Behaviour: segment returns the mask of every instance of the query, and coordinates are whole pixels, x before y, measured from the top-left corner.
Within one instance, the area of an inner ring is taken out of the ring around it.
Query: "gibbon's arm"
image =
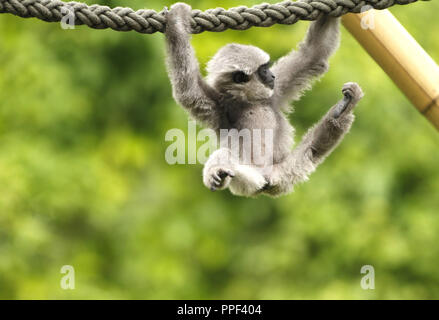
[[[172,85],[173,91],[173,95],[176,101],[189,111],[190,115],[197,120],[209,124],[213,121],[216,107],[216,91],[207,84],[202,77],[199,70],[199,66],[193,49],[190,43],[190,29],[191,7],[183,3],[175,3],[167,14],[167,22],[165,34],[166,38],[168,72]]]
[[[364,94],[358,84],[350,82],[345,84],[342,90],[344,98],[331,108],[323,118],[315,125],[309,129],[298,146],[292,152],[286,160],[274,166],[271,176],[268,179],[268,186],[265,192],[275,196],[291,191],[292,187],[296,184],[307,180],[309,176],[316,168],[336,147],[350,129],[354,119],[353,110]]]
[[[301,95],[303,91],[310,88],[312,80],[322,75],[327,71],[329,66],[328,59],[338,47],[339,43],[339,29],[340,19],[323,15],[315,21],[311,23],[304,40],[300,43],[297,51],[293,50],[288,54],[277,61],[271,69],[276,78],[275,93],[274,91],[275,100],[277,105],[282,105],[288,100],[297,100]]]

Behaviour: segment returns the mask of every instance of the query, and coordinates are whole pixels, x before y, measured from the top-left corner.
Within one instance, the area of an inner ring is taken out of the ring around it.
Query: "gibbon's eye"
[[[248,75],[241,71],[237,71],[232,74],[233,80],[236,83],[244,83],[249,81],[250,80]]]

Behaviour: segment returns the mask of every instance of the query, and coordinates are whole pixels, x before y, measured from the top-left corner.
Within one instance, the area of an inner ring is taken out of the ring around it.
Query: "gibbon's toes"
[[[217,191],[215,190],[221,189],[222,185],[222,181],[218,178],[213,175],[210,179],[209,185],[209,189],[212,191]]]
[[[218,171],[218,175],[221,179],[225,179],[227,176],[234,177],[235,175],[236,174],[232,171],[234,170],[221,168]]]
[[[233,178],[235,175],[233,171],[229,169],[221,168],[219,168],[213,172],[209,178],[208,186],[211,191],[216,191],[216,190],[225,188],[226,181],[228,177]]]

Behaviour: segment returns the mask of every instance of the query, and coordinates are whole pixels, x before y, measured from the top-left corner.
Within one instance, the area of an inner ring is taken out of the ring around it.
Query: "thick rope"
[[[315,20],[321,12],[337,18],[349,12],[358,13],[367,8],[384,9],[397,4],[403,5],[415,2],[418,0],[301,0],[296,2],[286,1],[275,4],[260,4],[250,8],[242,6],[226,10],[222,8],[209,9],[205,11],[193,10],[192,15],[192,23],[193,33],[200,33],[206,31],[220,32],[228,29],[245,30],[253,26],[268,27],[277,24],[291,25],[300,20]],[[112,9],[107,6],[95,5],[89,5],[77,2],[65,2],[57,0],[0,0],[0,13],[8,13],[25,18],[34,17],[49,22],[60,22],[67,13],[71,12],[75,19],[75,25],[86,25],[92,28],[99,29],[110,28],[117,31],[135,31],[150,34],[157,32],[164,32],[166,24],[165,10],[158,12],[147,9],[135,11],[130,8],[117,7]]]

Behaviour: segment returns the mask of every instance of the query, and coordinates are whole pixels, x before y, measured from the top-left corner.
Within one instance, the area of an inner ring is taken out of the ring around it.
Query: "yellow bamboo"
[[[348,14],[344,16],[342,20],[345,27],[389,76],[418,110],[439,130],[439,68],[435,61],[431,58],[388,10],[372,10],[359,14]]]

